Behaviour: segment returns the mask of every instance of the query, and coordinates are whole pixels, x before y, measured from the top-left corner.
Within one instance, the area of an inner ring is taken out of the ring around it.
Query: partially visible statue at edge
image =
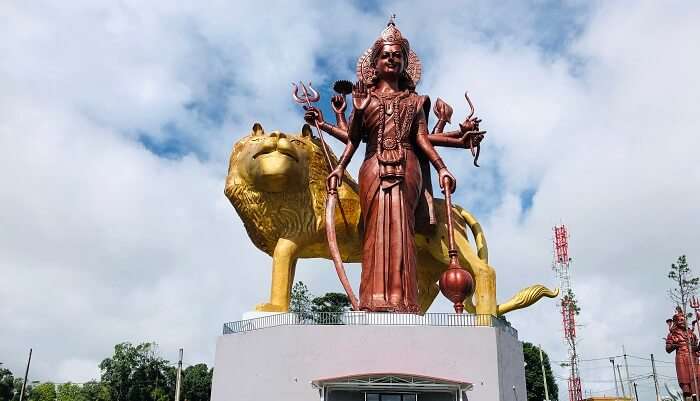
[[[700,385],[700,379],[698,361],[698,357],[700,353],[700,347],[698,344],[698,338],[693,331],[693,329],[687,327],[687,321],[681,308],[677,307],[672,319],[666,320],[669,327],[669,333],[666,339],[666,344],[665,348],[667,353],[676,352],[675,359],[676,370],[678,383],[686,399],[692,396],[694,387]]]
[[[431,99],[416,93],[415,88],[421,73],[420,61],[392,19],[381,35],[359,59],[357,69],[358,82],[352,86],[353,111],[347,124],[344,117],[345,104],[343,96],[333,97],[333,105],[338,121],[338,126],[325,122],[319,110],[312,107],[307,108],[305,119],[347,144],[337,166],[327,178],[328,189],[336,189],[341,183],[345,171],[361,141],[366,142],[366,152],[359,173],[362,238],[362,267],[359,306],[361,310],[415,313],[419,312],[416,271],[417,267],[414,235],[417,228],[430,227],[435,221],[429,163],[438,171],[440,188],[449,185],[448,190],[455,191],[456,181],[432,145],[466,148],[467,138],[471,144],[478,144],[484,136],[479,131],[478,118],[468,118],[455,133],[442,133],[442,129],[452,113],[448,105],[441,115],[437,108],[439,132],[429,135],[427,121]]]

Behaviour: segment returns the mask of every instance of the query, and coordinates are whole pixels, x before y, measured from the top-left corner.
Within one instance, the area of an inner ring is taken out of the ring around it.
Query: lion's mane
[[[325,198],[325,179],[329,173],[319,139],[295,134],[294,137],[304,142],[308,157],[309,185],[295,192],[286,191],[277,193],[263,192],[243,180],[239,175],[241,149],[246,146],[252,136],[248,135],[235,144],[229,167],[229,176],[225,190],[225,194],[241,217],[247,232],[254,244],[263,251],[272,255],[278,238],[314,236],[322,229],[324,222]],[[335,166],[338,160],[329,148],[329,154]]]

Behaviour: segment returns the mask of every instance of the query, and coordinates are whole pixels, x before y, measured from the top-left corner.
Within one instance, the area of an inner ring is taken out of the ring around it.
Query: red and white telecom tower
[[[578,355],[576,351],[576,325],[575,320],[576,310],[576,306],[570,281],[570,276],[569,272],[571,261],[568,251],[568,232],[566,226],[562,225],[554,227],[554,255],[553,268],[556,272],[560,280],[560,287],[562,295],[560,303],[562,318],[564,337],[568,346],[568,351],[570,372],[568,382],[569,401],[583,401],[578,363]]]

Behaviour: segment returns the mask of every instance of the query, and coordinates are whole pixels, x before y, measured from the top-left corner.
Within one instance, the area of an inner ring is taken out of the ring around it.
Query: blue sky
[[[469,22],[469,39],[476,40],[481,46],[498,48],[505,41],[516,41],[523,45],[534,46],[543,59],[567,59],[570,55],[568,46],[582,30],[588,16],[588,5],[581,3],[566,3],[549,1],[532,3],[525,5],[512,2],[502,4],[492,9],[483,3],[453,8],[447,19]],[[206,126],[208,131],[220,131],[226,124],[245,125],[251,117],[244,113],[234,114],[230,112],[229,100],[233,93],[254,96],[255,88],[248,88],[248,79],[238,79],[234,76],[214,74],[207,77],[198,96],[193,97],[185,104],[181,113],[166,121],[155,132],[138,131],[138,141],[157,156],[168,159],[176,159],[192,154],[202,160],[208,160],[211,151],[220,153],[221,149],[207,149],[202,147],[202,126]],[[322,99],[317,105],[332,122],[333,114],[328,101],[333,94],[332,83],[338,79],[354,79],[354,70],[358,53],[362,52],[363,47],[357,48],[356,43],[340,43],[342,50],[332,44],[327,47],[319,48],[313,55],[313,62],[306,74],[297,79],[307,82],[312,79],[315,88],[321,93]],[[473,204],[472,208],[477,214],[488,213],[501,201],[503,193],[498,165],[492,164],[483,168],[490,177],[490,191],[488,197]],[[204,57],[214,63],[225,65],[235,63],[234,59],[221,54],[217,46],[206,46],[207,42],[196,28],[185,32],[196,42],[200,42],[205,49]],[[367,1],[348,5],[361,14],[370,15],[377,20],[387,19],[386,10],[379,3]],[[531,206],[537,183],[520,191],[522,214],[527,213]],[[503,12],[513,12],[514,24],[493,23],[493,19],[483,20],[484,15],[492,16]],[[414,41],[416,48],[426,48],[428,55],[432,50],[428,41]],[[178,122],[184,116],[199,123],[187,127]],[[302,110],[294,104],[290,95],[288,108],[301,116]],[[248,50],[242,44],[239,50],[234,43],[232,51],[244,54]],[[522,25],[530,24],[527,35],[520,36]],[[283,98],[289,94],[280,86],[276,95]],[[528,9],[527,15],[514,14],[513,9]],[[478,174],[470,174],[470,180],[479,179]],[[431,113],[428,117],[432,125],[435,118]],[[302,46],[305,38],[300,35],[299,40]],[[429,58],[424,61],[426,66],[430,65]],[[498,148],[489,151],[498,153]],[[338,72],[338,66],[342,66],[342,71]]]
[[[583,307],[580,351],[584,359],[618,354],[623,342],[632,355],[660,354],[665,320],[673,310],[665,295],[665,272],[678,255],[686,253],[692,265],[698,261],[697,206],[700,202],[700,170],[694,160],[699,143],[695,107],[700,101],[700,54],[689,38],[698,37],[699,6],[688,1],[620,3],[567,1],[495,2],[390,2],[210,3],[206,7],[176,2],[83,2],[1,3],[0,12],[8,23],[0,27],[0,86],[0,169],[4,185],[0,189],[0,270],[8,285],[0,286],[0,319],[8,324],[0,332],[0,362],[20,372],[27,347],[35,347],[34,377],[43,380],[86,380],[97,375],[97,364],[118,341],[156,341],[171,360],[182,346],[191,362],[212,362],[215,340],[222,322],[236,319],[268,296],[270,258],[253,247],[222,190],[231,146],[258,120],[269,131],[299,132],[303,111],[291,99],[291,81],[312,81],[321,92],[324,114],[329,118],[330,85],[337,79],[353,79],[356,60],[382,30],[390,14],[397,13],[397,23],[423,61],[423,77],[417,91],[453,105],[455,123],[466,115],[463,93],[468,89],[488,134],[477,170],[467,150],[444,150],[443,157],[459,180],[456,202],[472,211],[484,225],[497,278],[500,302],[521,288],[536,283],[558,285],[551,269],[551,226],[563,222],[570,226],[575,286]],[[525,340],[542,344],[555,361],[565,357],[555,302],[547,301],[508,316]],[[297,274],[316,294],[340,289],[327,260],[303,260]],[[601,394],[611,389],[606,370],[592,363],[582,372],[585,389]],[[449,311],[447,302],[437,302],[433,311]]]

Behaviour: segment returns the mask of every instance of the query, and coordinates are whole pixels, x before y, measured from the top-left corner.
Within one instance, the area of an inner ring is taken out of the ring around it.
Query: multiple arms
[[[331,104],[336,116],[337,126],[326,122],[320,110],[314,107],[305,107],[306,111],[304,118],[309,124],[318,123],[320,128],[342,142],[346,143],[346,147],[335,170],[328,176],[327,183],[329,189],[334,190],[341,184],[344,171],[358,147],[361,139],[361,129],[364,112],[370,101],[370,95],[364,83],[358,82],[353,87],[353,110],[349,126],[345,119],[345,111],[347,107],[344,95],[334,95]],[[445,126],[450,120],[452,113],[452,107],[438,98],[434,110],[438,120],[431,136],[427,132],[427,117],[422,109],[418,115],[419,130],[416,140],[418,146],[428,158],[438,172],[440,187],[444,187],[444,177],[450,178],[451,184],[451,193],[455,189],[456,181],[435,150],[433,146],[441,146],[459,148],[467,148],[478,145],[484,137],[485,131],[479,130],[480,119],[470,116],[466,118],[464,122],[459,124],[460,129],[452,132],[443,132]]]
[[[348,128],[345,116],[346,107],[347,107],[344,95],[334,95],[331,100],[331,105],[335,113],[338,127],[339,128],[344,131],[347,131]]]
[[[326,122],[323,117],[322,112],[318,109],[314,107],[309,107],[305,106],[304,108],[306,112],[304,117],[307,123],[311,125],[317,122],[319,126],[319,128],[328,133],[343,143],[348,143],[348,132],[345,120],[344,112],[340,113],[336,113],[336,117],[338,120],[338,126]],[[342,120],[339,119],[339,115],[342,115]]]
[[[470,140],[473,145],[479,144],[484,137],[485,131],[479,131],[480,118],[469,118],[459,125],[461,129],[448,132],[443,132],[445,125],[449,122],[452,111],[450,106],[438,99],[434,110],[438,117],[438,121],[431,135],[428,135],[428,139],[433,146],[439,146],[457,148],[465,148],[469,147]],[[306,107],[305,120],[310,124],[314,124],[314,121],[318,122],[320,128],[342,142],[347,143],[349,138],[348,131],[348,127],[345,117],[346,104],[344,96],[340,95],[333,96],[331,105],[336,115],[336,125],[326,122],[320,110],[313,107],[310,108]],[[443,112],[438,113],[438,105],[444,105]]]
[[[450,192],[454,192],[456,188],[456,180],[452,174],[447,169],[444,163],[437,152],[434,148],[429,137],[434,135],[428,135],[426,116],[421,108],[418,115],[418,130],[416,140],[416,144],[438,172],[438,181],[442,189],[445,190],[444,186],[445,178],[449,178],[450,182]]]
[[[443,132],[447,123],[451,122],[453,110],[451,106],[438,98],[434,107],[433,111],[438,120],[429,138],[431,142],[434,146],[456,147],[463,148],[479,145],[486,131],[479,131],[479,124],[481,120],[473,116],[473,110],[463,123],[459,123],[460,129],[448,132]]]
[[[346,168],[360,143],[362,123],[365,109],[369,105],[371,98],[367,89],[364,83],[360,81],[354,85],[352,94],[353,98],[353,114],[347,132],[348,139],[346,143],[346,147],[340,159],[337,167],[331,172],[327,178],[327,184],[329,191],[335,191],[342,182],[345,168]]]

